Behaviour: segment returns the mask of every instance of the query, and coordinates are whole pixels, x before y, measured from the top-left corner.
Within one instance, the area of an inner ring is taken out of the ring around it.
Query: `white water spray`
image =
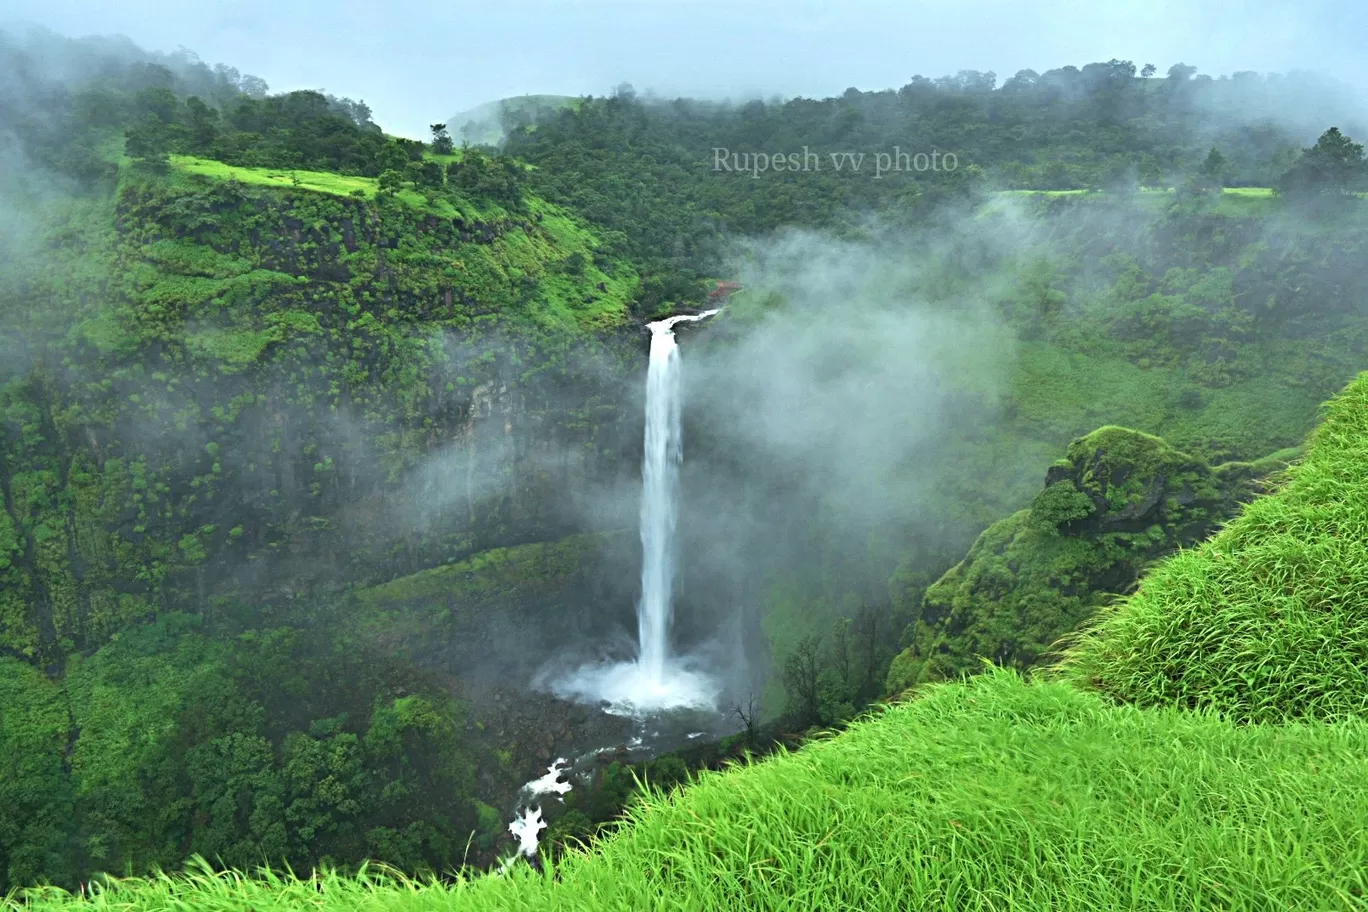
[[[518,852],[504,860],[498,870],[499,875],[505,873],[520,855],[532,860],[537,854],[541,831],[547,827],[542,810],[536,801],[540,796],[552,794],[562,796],[573,788],[568,778],[570,763],[564,758],[558,758],[548,769],[547,774],[524,785],[519,795],[526,802],[521,804],[514,819],[507,828],[518,842]]]
[[[669,640],[673,603],[679,472],[682,456],[681,405],[681,359],[673,327],[682,322],[696,322],[718,313],[713,310],[696,315],[679,315],[648,324],[652,335],[647,380],[640,531],[643,553],[640,600],[638,606],[639,655],[636,662],[581,670],[556,689],[561,696],[608,701],[612,711],[635,715],[674,708],[711,708],[716,692],[711,680],[691,666],[689,660],[671,655]]]

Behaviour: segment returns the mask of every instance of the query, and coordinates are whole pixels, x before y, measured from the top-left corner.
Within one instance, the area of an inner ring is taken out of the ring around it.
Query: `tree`
[[[1220,191],[1224,186],[1227,163],[1225,157],[1213,146],[1198,171],[1198,178],[1204,189]]]
[[[1039,80],[1039,75],[1036,71],[1029,69],[1018,70],[1015,75],[1005,81],[1002,87],[1003,91],[1009,93],[1027,91],[1035,87]]]
[[[1324,197],[1348,197],[1364,187],[1366,173],[1364,148],[1363,144],[1354,142],[1336,127],[1332,127],[1322,134],[1313,148],[1306,149],[1280,180],[1278,190],[1289,198],[1303,200]]]
[[[241,92],[251,98],[261,98],[265,97],[268,91],[269,87],[265,81],[259,77],[251,75],[243,75],[239,87]]]
[[[807,636],[800,640],[785,661],[782,677],[790,701],[790,710],[799,726],[806,727],[819,720],[819,681],[822,670],[821,640],[814,636]]]
[[[745,746],[749,749],[754,749],[757,743],[759,706],[757,699],[753,691],[748,691],[744,702],[740,701],[734,704],[731,712],[743,726]]]
[[[1153,76],[1157,70],[1157,67],[1152,63],[1146,63],[1141,70],[1141,76],[1144,78],[1148,78]]]
[[[207,154],[212,148],[217,138],[219,114],[218,110],[207,105],[198,96],[191,96],[185,100],[189,131],[188,139],[192,150],[201,154]]]
[[[454,144],[446,123],[436,123],[430,125],[432,136],[431,148],[434,153],[444,155],[452,154],[454,150]]]
[[[1177,190],[1180,199],[1200,205],[1202,200],[1207,200],[1220,194],[1224,185],[1227,163],[1225,157],[1213,146],[1203,161],[1195,171],[1189,173]]]
[[[818,676],[818,720],[824,725],[842,725],[855,716],[856,712],[851,684],[836,667],[827,667]]]
[[[127,129],[125,136],[125,150],[127,155],[134,160],[135,164],[156,171],[164,171],[169,165],[169,157],[170,141],[166,127],[154,114],[148,114],[142,122]]]
[[[430,161],[417,161],[406,164],[404,171],[404,179],[410,181],[419,189],[440,189],[443,184],[444,171],[439,163]]]
[[[135,103],[139,116],[148,117],[154,117],[163,124],[169,124],[175,121],[179,103],[175,93],[168,88],[162,87],[152,87],[140,91],[135,98]]]
[[[888,663],[896,652],[897,639],[888,604],[878,604],[873,606],[862,606],[851,621],[849,631],[851,644],[852,674],[851,682],[855,703],[862,705],[880,696]]]

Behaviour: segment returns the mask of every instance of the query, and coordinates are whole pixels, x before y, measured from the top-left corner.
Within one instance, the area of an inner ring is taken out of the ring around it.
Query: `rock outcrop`
[[[1109,425],[1071,443],[1065,458],[1051,466],[1032,506],[994,524],[977,539],[966,558],[925,590],[918,617],[904,633],[904,650],[893,662],[885,687],[891,692],[976,670],[983,659],[1023,670],[1046,659],[1054,643],[1074,630],[1105,602],[1132,589],[1145,566],[1165,554],[1206,537],[1263,488],[1263,480],[1295,455],[1285,451],[1255,463],[1231,463],[1213,468],[1200,459],[1177,450],[1157,436]]]

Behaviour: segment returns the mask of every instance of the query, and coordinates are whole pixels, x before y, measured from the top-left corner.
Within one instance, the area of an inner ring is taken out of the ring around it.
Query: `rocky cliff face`
[[[1293,453],[1283,452],[1256,463],[1227,463],[1213,469],[1202,460],[1176,450],[1158,437],[1122,427],[1105,427],[1071,443],[1065,458],[1052,465],[1032,506],[994,524],[979,537],[966,558],[929,587],[920,601],[920,616],[905,632],[905,650],[893,661],[886,687],[889,692],[970,672],[984,659],[1023,669],[1045,660],[1055,642],[1078,627],[1105,601],[1131,590],[1146,565],[1168,552],[1204,538],[1262,489],[1262,479],[1284,466]]]
[[[122,626],[174,608],[211,614],[227,602],[293,597],[354,582],[377,582],[494,548],[630,524],[634,503],[619,491],[639,471],[640,409],[636,397],[640,340],[626,310],[637,280],[629,268],[598,256],[594,237],[564,214],[536,202],[525,216],[472,212],[441,217],[410,201],[349,199],[174,177],[124,185],[111,218],[18,283],[16,311],[47,306],[68,322],[24,335],[29,358],[0,371],[0,650],[40,664],[96,647]]]

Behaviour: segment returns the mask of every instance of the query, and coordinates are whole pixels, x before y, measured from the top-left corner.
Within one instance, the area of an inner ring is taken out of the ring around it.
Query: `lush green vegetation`
[[[547,494],[588,476],[572,458],[559,469],[519,458],[503,440],[536,425],[564,453],[596,457],[618,446],[620,376],[636,355],[626,323],[639,280],[630,264],[604,256],[591,225],[531,195],[501,196],[503,164],[484,154],[422,155],[450,184],[307,170],[320,160],[301,137],[276,136],[301,155],[215,161],[195,156],[120,155],[121,129],[150,83],[167,89],[175,102],[171,148],[197,148],[174,131],[193,91],[222,105],[245,104],[243,77],[172,61],[125,60],[118,48],[81,64],[108,71],[98,88],[51,83],[52,103],[41,113],[25,95],[3,99],[28,115],[15,134],[35,165],[30,180],[0,185],[8,205],[0,246],[0,728],[0,891],[41,880],[72,886],[95,873],[172,868],[196,851],[226,864],[388,861],[407,870],[441,870],[493,860],[504,804],[538,759],[481,727],[475,713],[353,614],[338,615],[342,588],[462,559],[497,564],[500,545],[554,538],[568,531]],[[434,499],[432,475],[460,479],[465,494]],[[552,569],[535,562],[525,575],[544,584]]]
[[[1368,729],[1362,718],[1336,725],[1234,726],[1209,716],[1172,709],[1111,708],[1104,700],[1061,684],[1026,684],[1004,671],[965,685],[941,685],[832,739],[750,767],[707,775],[677,796],[644,798],[633,807],[631,824],[588,854],[570,854],[543,877],[521,867],[507,875],[448,885],[323,877],[303,882],[208,874],[99,886],[83,906],[135,910],[181,905],[211,910],[250,907],[435,909],[768,908],[797,903],[806,908],[1046,909],[1151,908],[1345,909],[1362,907],[1367,884],[1360,861],[1368,846],[1361,822],[1368,809],[1363,785]],[[37,895],[30,909],[65,908],[77,905],[57,894]]]
[[[204,564],[266,557],[280,546],[270,527],[301,511],[324,537],[333,527],[339,487],[376,473],[392,488],[418,460],[412,444],[469,425],[491,378],[509,373],[554,382],[555,358],[572,371],[575,349],[624,319],[636,279],[625,265],[609,276],[594,265],[593,235],[550,206],[520,219],[472,207],[444,220],[395,198],[332,198],[300,189],[259,196],[247,180],[198,179],[175,172],[165,178],[129,175],[116,200],[122,230],[58,223],[52,234],[81,231],[86,261],[70,272],[46,259],[21,270],[26,287],[6,303],[36,339],[59,332],[58,356],[83,368],[74,372],[41,367],[4,377],[7,552],[0,646],[35,659],[97,645],[126,621],[147,616],[183,585],[203,592]],[[344,410],[371,430],[361,463],[345,458],[347,429],[325,419],[282,452],[283,436],[303,430],[289,425],[261,440],[256,428],[279,427],[285,412],[297,407]],[[510,336],[537,353],[535,364],[500,363],[488,340]],[[150,426],[193,444],[193,455],[149,449],[142,441]],[[448,557],[479,549],[469,528],[448,544]],[[32,613],[34,592],[47,593],[48,615]],[[72,553],[86,565],[78,578],[69,570]],[[90,208],[69,213],[73,221],[101,214]],[[270,180],[269,172],[237,172],[250,180]],[[100,284],[114,293],[94,297]],[[114,579],[125,585],[103,594]]]
[[[1133,428],[1211,466],[1259,460],[1302,441],[1317,406],[1362,367],[1367,339],[1360,316],[1360,271],[1353,263],[1365,240],[1363,212],[1350,211],[1322,220],[1291,213],[1224,214],[1210,197],[1151,210],[1146,202],[1100,193],[1002,203],[980,210],[977,218],[897,235],[897,249],[875,257],[893,270],[910,258],[912,276],[875,289],[898,307],[973,308],[988,300],[1016,338],[1008,347],[982,336],[944,359],[943,379],[954,414],[917,466],[918,478],[935,479],[931,493],[906,497],[902,524],[889,524],[870,535],[824,534],[820,496],[806,498],[782,477],[756,479],[757,499],[791,505],[792,521],[766,530],[756,554],[789,547],[799,556],[778,566],[766,593],[767,633],[781,664],[792,655],[819,656],[788,690],[799,720],[832,722],[832,714],[815,711],[814,682],[826,670],[846,667],[835,652],[842,623],[908,631],[899,648],[913,647],[918,631],[926,589],[959,562],[984,528],[1031,505],[1053,463],[1072,441],[1108,424]],[[989,532],[984,550],[1010,545],[1036,552],[1041,572],[1055,559],[1097,563],[1096,594],[1080,583],[1071,609],[1052,599],[1039,608],[1040,631],[1012,652],[1034,654],[1132,581],[1139,566],[1178,543],[1171,528],[1149,539],[1143,528],[1128,530],[1106,550],[1093,538],[1050,538],[1022,528],[1024,515]],[[991,656],[1021,631],[1004,629],[982,644],[921,641],[919,648],[950,649],[957,671],[983,646]],[[830,707],[872,700],[862,669],[854,682],[831,688]],[[826,302],[818,299],[765,331],[801,332],[807,321],[820,321]],[[971,597],[953,622],[974,628],[993,614]],[[938,629],[951,609],[939,603],[927,625]],[[1067,588],[1060,583],[1045,585],[1038,596]],[[1006,614],[993,623],[1012,627]],[[987,573],[998,557],[978,566]]]
[[[323,861],[346,864],[366,858],[387,859],[406,869],[444,870],[466,857],[466,844],[479,825],[473,776],[486,759],[465,733],[467,712],[447,695],[362,640],[342,638],[301,624],[248,629],[221,623],[211,629],[198,617],[167,613],[152,625],[125,630],[116,641],[89,658],[74,659],[58,681],[12,658],[0,657],[1,720],[0,859],[7,888],[41,881],[74,884],[94,870],[133,872],[175,867],[191,852],[244,868],[272,859],[306,869]]]
[[[1335,141],[1283,180],[1307,139],[1329,126],[1302,118],[1303,110],[1341,118],[1349,134],[1368,127],[1355,121],[1359,111],[1342,87],[1311,78],[1241,73],[1215,80],[1179,63],[1160,79],[1138,74],[1133,62],[1116,59],[1039,73],[1026,69],[999,83],[996,74],[967,71],[937,79],[917,76],[899,89],[867,92],[850,89],[838,97],[729,105],[683,99],[661,102],[641,100],[628,87],[539,120],[535,129],[513,129],[505,148],[539,166],[532,180],[543,194],[573,206],[617,233],[609,237],[644,263],[649,283],[667,296],[682,276],[707,274],[726,260],[727,239],[797,225],[844,232],[858,230],[869,211],[890,211],[912,220],[950,199],[976,196],[988,189],[1135,191],[1138,187],[1173,188],[1198,195],[1224,186],[1299,189],[1303,172],[1313,195],[1329,184],[1363,190],[1363,166],[1351,145]],[[955,167],[916,163],[917,152],[956,155]],[[832,155],[863,154],[865,161],[837,168]],[[783,170],[768,167],[773,156],[784,156]],[[890,162],[876,180],[880,153]],[[1257,112],[1281,111],[1276,120]]]
[[[1071,655],[1070,672],[1090,686],[1130,703],[1210,708],[1238,721],[1360,717],[1368,706],[1363,669],[1368,658],[1368,620],[1364,616],[1363,589],[1368,583],[1368,562],[1365,508],[1368,504],[1368,379],[1360,379],[1330,403],[1326,417],[1309,442],[1306,456],[1290,469],[1279,496],[1256,501],[1214,538],[1165,562],[1145,580],[1138,593],[1113,611],[1105,613]]]
[[[1368,379],[1366,373],[1337,399],[1283,488],[1263,498],[1204,546],[1168,559],[1084,641],[1067,676],[1151,706],[1122,705],[1064,682],[1026,684],[1011,670],[919,689],[915,697],[792,754],[701,778],[682,793],[644,795],[633,803],[628,824],[589,853],[571,852],[539,875],[528,869],[449,884],[324,874],[307,880],[204,873],[95,884],[80,905],[143,910],[185,904],[200,908],[338,908],[377,903],[396,908],[593,908],[629,906],[766,908],[794,900],[817,907],[1072,908],[1362,908],[1368,886],[1361,864],[1368,793],[1362,788],[1368,733],[1344,641],[1327,635],[1353,626],[1361,601],[1348,597],[1364,564],[1352,555],[1368,536],[1360,511]],[[1106,430],[1099,436],[1163,461],[1176,457],[1154,441]],[[78,902],[60,891],[31,891],[26,908],[70,908]],[[1283,652],[1269,625],[1286,630],[1303,650]],[[1154,688],[1180,667],[1182,690]],[[1299,616],[1269,616],[1270,597]],[[1294,591],[1267,584],[1277,566]],[[1207,658],[1211,648],[1228,650],[1218,667]],[[1146,629],[1159,636],[1153,649],[1140,645]]]
[[[6,509],[0,513],[0,647],[7,694],[0,717],[7,788],[0,852],[5,887],[47,879],[70,885],[95,870],[121,872],[173,866],[193,851],[242,867],[269,858],[299,866],[383,858],[407,870],[440,870],[491,857],[487,801],[502,802],[523,773],[473,736],[468,713],[362,628],[329,622],[326,596],[284,612],[231,585],[234,568],[271,565],[302,592],[333,575],[319,554],[346,554],[352,580],[469,554],[511,524],[533,525],[497,502],[466,505],[418,544],[396,549],[413,520],[373,508],[350,518],[339,507],[341,489],[361,479],[376,492],[401,490],[419,456],[414,441],[465,427],[470,444],[452,470],[483,484],[476,410],[493,377],[526,375],[528,385],[559,382],[553,358],[572,371],[576,347],[592,351],[598,331],[622,321],[635,279],[624,266],[611,277],[593,265],[593,235],[551,206],[520,222],[474,208],[442,222],[400,199],[332,199],[298,187],[260,196],[250,180],[221,181],[174,172],[163,177],[129,174],[116,200],[123,231],[87,227],[94,281],[110,282],[113,294],[82,300],[86,273],[33,271],[29,295],[55,305],[27,324],[37,339],[66,312],[73,325],[51,350],[80,372],[42,365],[3,378],[0,454]],[[313,405],[328,414],[339,408],[374,429],[358,463],[342,455],[353,433],[343,422],[315,422],[309,441],[285,439],[305,428],[273,417]],[[510,334],[539,355],[522,370],[485,354],[488,338]],[[214,623],[202,633],[173,622],[178,607]],[[385,248],[385,235],[429,238],[425,247]],[[592,440],[595,420],[572,411],[563,418]],[[288,555],[302,534],[314,541],[303,561]],[[356,550],[362,525],[375,531],[373,551]],[[443,422],[427,397],[448,401]],[[558,267],[568,255],[581,261],[573,272]],[[51,682],[32,666],[61,671]],[[170,448],[147,445],[160,432]],[[495,778],[476,789],[480,769]],[[22,315],[27,297],[8,299]]]
[[[171,154],[246,168],[311,173],[312,186],[330,192],[373,188],[346,179],[352,177],[383,178],[387,188],[414,187],[420,194],[440,192],[447,185],[467,198],[522,211],[525,168],[502,156],[477,153],[456,156],[442,124],[434,134],[433,154],[423,142],[386,136],[372,120],[365,103],[308,90],[268,96],[265,82],[223,66],[211,69],[189,55],[153,56],[112,43],[76,42],[41,33],[0,36],[0,68],[31,75],[6,87],[0,101],[19,151],[57,176],[90,188],[114,180],[118,151],[123,151],[144,169],[164,172]],[[220,173],[222,167],[193,162],[199,173]],[[301,187],[305,179],[293,174],[291,184]]]
[[[0,425],[0,889],[178,867],[193,854],[245,871],[261,862],[306,871],[374,859],[414,874],[487,864],[500,854],[506,800],[553,746],[472,700],[509,643],[552,647],[631,600],[602,581],[628,578],[630,509],[586,523],[597,493],[638,475],[639,318],[703,301],[704,279],[753,266],[729,241],[800,226],[876,252],[881,302],[941,315],[982,307],[992,334],[920,353],[954,367],[929,377],[950,420],[901,458],[920,489],[889,484],[885,525],[837,525],[829,491],[797,490],[782,467],[700,427],[689,458],[734,484],[726,511],[758,520],[745,585],[715,599],[730,612],[742,590],[770,644],[771,700],[781,731],[843,725],[887,692],[976,669],[980,656],[1024,669],[1133,583],[1146,565],[1225,523],[1304,438],[1317,404],[1364,366],[1363,152],[1346,125],[1262,126],[1260,105],[1322,91],[1299,80],[1140,78],[1124,60],[996,80],[973,72],[888,92],[735,107],[614,97],[514,111],[506,154],[456,146],[442,123],[428,145],[384,136],[362,103],[306,91],[273,96],[252,76],[90,42],[63,73],[58,44],[2,39],[0,66],[34,78],[0,87],[16,167],[0,175]],[[567,855],[557,882],[511,877],[396,892],[328,875],[325,888],[214,877],[133,882],[96,902],[330,902],[520,904],[650,904],[666,894],[688,908],[799,896],[804,905],[1041,903],[1059,889],[1078,907],[1198,904],[1263,894],[1277,907],[1360,902],[1358,793],[1336,791],[1362,774],[1360,725],[1270,727],[1270,721],[1361,714],[1357,442],[1367,408],[1360,382],[1340,399],[1281,494],[1258,502],[1210,543],[1169,559],[1082,641],[1068,674],[1105,698],[998,674],[964,687],[937,687],[832,741],[688,788],[680,799],[636,798],[629,768],[614,762],[571,798],[549,834],[559,848],[630,808],[636,819],[591,856]],[[963,168],[886,175],[715,170],[716,146],[740,153],[936,147],[958,151]],[[815,328],[834,304],[755,288],[699,345],[722,360],[769,318]],[[739,737],[643,767],[656,784],[685,783],[689,770],[771,742],[750,705]]]
[[[1120,427],[1105,427],[1073,442],[1064,458],[1047,472],[1046,484],[1028,508],[992,525],[974,544],[967,557],[925,591],[909,647],[892,662],[885,689],[894,693],[919,683],[961,676],[986,659],[997,665],[1024,669],[1041,661],[1056,641],[1136,582],[1142,569],[1158,556],[1202,539],[1258,491],[1251,482],[1261,474],[1285,468],[1287,453],[1256,463],[1227,463],[1212,470],[1203,461],[1175,450],[1159,438]]]

